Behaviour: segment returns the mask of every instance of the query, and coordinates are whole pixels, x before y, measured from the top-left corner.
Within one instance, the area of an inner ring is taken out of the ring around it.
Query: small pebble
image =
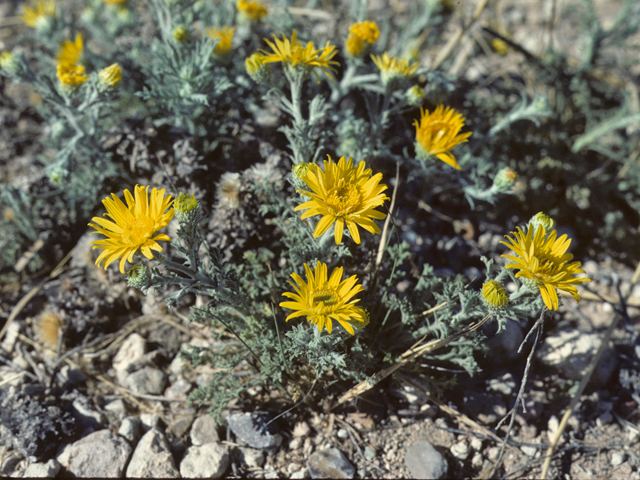
[[[302,446],[304,441],[300,438],[293,438],[289,444],[289,449],[290,451],[294,451],[299,450]]]
[[[457,458],[461,460],[467,459],[469,455],[469,446],[466,441],[460,441],[453,444],[450,449],[451,453]]]
[[[471,448],[477,451],[480,451],[482,448],[483,443],[481,439],[476,437],[472,437],[470,441],[470,444]]]
[[[146,432],[154,428],[159,428],[160,422],[160,417],[154,414],[146,413],[140,415],[140,418],[144,432]]]
[[[369,460],[373,460],[376,456],[376,452],[375,451],[372,447],[368,446],[366,446],[364,450],[364,455],[365,459]]]
[[[494,462],[498,459],[500,452],[500,447],[490,447],[487,451],[487,457],[490,461]]]
[[[596,419],[596,425],[598,426],[602,426],[610,424],[613,419],[612,414],[608,412],[606,412],[602,414]]]
[[[337,433],[338,438],[345,439],[347,439],[349,436],[347,430],[342,428],[338,430]]]
[[[520,447],[521,451],[526,455],[530,457],[534,457],[538,450],[536,447],[530,446],[526,446],[526,445]]]
[[[620,465],[624,462],[625,458],[625,454],[623,452],[615,451],[614,451],[611,456],[611,465],[615,467],[616,466]]]
[[[471,463],[474,468],[481,468],[483,464],[483,459],[484,461],[482,454],[478,452],[476,452],[472,458],[472,459]]]
[[[293,437],[295,438],[304,437],[308,436],[310,432],[310,428],[308,424],[305,422],[299,422],[294,426],[293,433]]]

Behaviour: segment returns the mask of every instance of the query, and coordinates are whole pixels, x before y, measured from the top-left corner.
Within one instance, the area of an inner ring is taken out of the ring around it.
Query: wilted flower
[[[348,38],[345,43],[345,48],[348,54],[354,57],[359,57],[364,53],[368,45],[373,44],[379,38],[379,30],[375,22],[364,22],[356,23],[350,26]]]
[[[240,196],[239,198],[241,184],[240,175],[239,173],[227,172],[222,174],[218,183],[216,193],[219,204],[226,206],[233,209],[238,208],[240,203]]]
[[[219,41],[214,49],[214,52],[216,55],[223,56],[227,55],[232,49],[232,41],[235,28],[228,28],[226,25],[219,29],[216,27],[206,29],[207,33],[210,38],[214,40],[219,39]]]
[[[241,20],[246,21],[257,22],[263,18],[267,13],[267,9],[261,4],[257,2],[253,1],[243,0],[239,0],[236,5],[240,16]]]
[[[515,276],[527,279],[533,285],[538,287],[545,305],[549,310],[558,310],[559,303],[556,288],[570,293],[578,302],[580,298],[576,286],[592,280],[585,278],[579,278],[574,275],[585,273],[580,267],[581,262],[570,262],[574,255],[566,253],[571,241],[565,234],[558,239],[556,230],[552,230],[548,234],[544,225],[540,224],[535,228],[528,228],[526,234],[519,226],[516,232],[511,232],[514,237],[505,236],[508,240],[499,242],[512,249],[515,255],[503,254],[502,256],[513,261],[505,267],[519,269]]]
[[[335,80],[331,73],[337,70],[332,66],[340,63],[331,60],[337,53],[336,47],[327,42],[324,48],[315,49],[313,42],[308,42],[305,48],[297,39],[297,33],[294,29],[290,40],[283,34],[282,41],[273,35],[275,44],[266,39],[265,41],[273,52],[259,51],[264,56],[262,60],[265,64],[277,62],[281,62],[286,68],[299,69],[305,73],[312,71],[318,76],[317,70],[320,70],[326,74],[333,80]]]
[[[320,332],[326,326],[328,333],[332,334],[332,320],[338,321],[347,332],[354,335],[354,328],[359,329],[364,327],[369,323],[367,311],[355,305],[360,301],[352,299],[356,294],[364,290],[362,285],[356,285],[358,278],[354,275],[342,282],[343,267],[336,268],[328,279],[326,264],[318,261],[314,273],[308,265],[304,264],[306,275],[306,281],[296,273],[290,274],[295,282],[288,282],[294,289],[296,293],[286,292],[282,295],[294,301],[281,302],[279,306],[296,311],[287,317],[285,321],[302,316],[307,316],[307,320],[312,324],[316,324]]]
[[[482,288],[482,295],[486,305],[492,308],[500,308],[506,306],[509,300],[508,296],[503,286],[500,282],[493,280],[485,282]]]
[[[402,80],[413,76],[419,67],[419,63],[411,63],[406,59],[400,59],[396,57],[390,57],[388,52],[384,52],[382,56],[371,55],[372,59],[381,72],[381,79],[383,84],[387,85],[397,80]]]
[[[336,165],[328,155],[328,161],[324,160],[324,172],[318,167],[308,170],[304,180],[310,190],[297,190],[302,194],[312,199],[298,206],[294,210],[308,210],[300,217],[304,219],[317,215],[322,215],[313,234],[314,238],[321,236],[335,223],[335,241],[337,245],[341,243],[345,223],[353,239],[358,245],[361,241],[358,226],[372,233],[381,233],[380,229],[372,219],[384,219],[387,215],[376,210],[388,197],[382,193],[388,186],[379,183],[382,179],[381,173],[372,176],[372,169],[366,169],[365,162],[360,162],[355,168],[351,157],[348,161],[342,156]]]
[[[107,87],[112,88],[116,86],[120,83],[122,75],[122,69],[116,62],[108,67],[105,68],[98,73],[98,76],[101,83]]]
[[[447,164],[459,170],[461,169],[455,158],[449,151],[459,144],[467,141],[468,137],[471,136],[471,132],[459,134],[460,130],[464,125],[465,118],[459,113],[449,107],[445,109],[443,105],[439,105],[432,114],[427,110],[421,109],[421,118],[419,122],[415,119],[414,124],[416,128],[416,141],[415,145],[418,158],[425,160],[435,156]]]
[[[25,24],[31,27],[35,28],[45,24],[50,18],[55,17],[56,13],[55,5],[57,1],[53,0],[36,0],[31,2],[31,6],[24,6],[24,12],[21,17]]]
[[[95,262],[98,267],[103,260],[105,269],[116,259],[121,258],[120,265],[120,272],[124,274],[125,261],[132,262],[134,254],[139,250],[147,259],[153,259],[152,250],[159,251],[163,250],[157,241],[169,241],[170,237],[165,234],[155,234],[167,225],[174,215],[174,210],[165,211],[171,206],[173,200],[170,194],[165,196],[165,189],[158,190],[154,187],[149,200],[148,191],[149,187],[136,186],[134,190],[135,197],[126,189],[124,193],[127,204],[126,206],[115,194],[111,194],[112,198],[107,197],[102,202],[108,213],[103,215],[111,217],[112,221],[94,216],[89,226],[108,238],[90,242],[94,249],[104,249]]]

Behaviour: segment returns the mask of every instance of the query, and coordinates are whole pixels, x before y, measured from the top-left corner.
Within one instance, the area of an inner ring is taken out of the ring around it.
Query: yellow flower
[[[507,54],[508,52],[508,48],[507,43],[503,40],[499,38],[494,38],[491,42],[491,46],[496,53],[503,56]]]
[[[264,55],[263,59],[263,63],[281,62],[286,66],[295,67],[299,64],[306,72],[313,71],[319,77],[316,71],[317,68],[325,73],[333,80],[335,80],[331,73],[337,70],[332,66],[340,63],[331,60],[337,53],[336,46],[330,45],[328,40],[324,48],[316,49],[313,42],[308,42],[305,48],[297,39],[297,33],[294,29],[290,41],[283,33],[283,39],[279,40],[274,34],[273,36],[275,44],[266,39],[265,41],[274,53],[259,51]]]
[[[127,0],[102,0],[105,2],[103,3],[112,4],[122,4],[127,2]]]
[[[24,12],[21,17],[24,23],[29,26],[34,28],[41,22],[49,17],[55,17],[56,12],[55,7],[56,0],[36,0],[31,2],[31,6],[24,6]]]
[[[114,194],[104,199],[103,204],[108,212],[103,216],[109,216],[113,221],[94,216],[89,226],[108,238],[90,242],[94,249],[104,249],[95,262],[98,267],[103,260],[105,269],[115,260],[121,257],[120,266],[120,272],[124,274],[125,261],[132,262],[134,254],[139,250],[148,260],[153,258],[152,250],[159,251],[163,250],[157,241],[169,241],[170,237],[165,234],[155,235],[159,230],[167,226],[174,215],[174,209],[164,212],[173,204],[171,195],[165,196],[165,190],[152,189],[150,201],[148,195],[149,187],[136,186],[134,190],[135,199],[128,190],[124,191],[127,206]]]
[[[185,43],[189,38],[189,33],[187,29],[183,26],[178,26],[173,30],[172,35],[175,40],[180,43]]]
[[[267,15],[267,9],[261,4],[257,2],[253,1],[243,0],[239,0],[236,5],[242,19],[257,22]]]
[[[428,110],[421,109],[421,118],[419,122],[415,119],[414,124],[416,128],[416,151],[419,158],[426,160],[431,156],[435,156],[447,164],[459,170],[461,169],[455,158],[449,151],[460,143],[466,142],[471,132],[459,134],[461,128],[464,126],[465,118],[450,107],[445,108],[441,104],[431,114]]]
[[[79,63],[83,49],[83,39],[81,33],[76,34],[75,42],[67,39],[60,48],[57,57],[58,63],[61,65],[74,66]]]
[[[484,283],[482,290],[482,295],[486,303],[491,307],[497,308],[504,307],[509,302],[508,296],[503,286],[500,282],[493,280]]]
[[[350,26],[348,38],[345,43],[346,52],[353,57],[359,57],[364,53],[368,45],[373,44],[379,38],[379,30],[375,22],[359,22]]]
[[[74,87],[79,85],[85,83],[89,76],[85,74],[85,67],[81,65],[63,64],[57,64],[57,76],[61,83],[65,86],[70,87]]]
[[[419,63],[411,63],[406,59],[399,59],[396,57],[390,57],[387,51],[380,56],[371,55],[372,59],[380,71],[382,80],[385,85],[395,80],[408,78],[414,75],[419,67]]]
[[[556,289],[566,291],[579,301],[576,285],[592,280],[585,278],[579,278],[574,275],[586,272],[580,269],[581,262],[570,262],[574,255],[566,253],[571,241],[565,234],[558,239],[556,230],[552,230],[548,235],[544,225],[538,225],[537,228],[528,227],[526,235],[519,226],[516,232],[511,232],[515,237],[505,236],[509,242],[503,241],[499,242],[512,249],[515,255],[502,254],[502,256],[514,262],[506,265],[506,268],[515,268],[519,270],[515,277],[522,277],[527,279],[539,288],[544,303],[549,310],[557,310],[559,303]]]
[[[122,69],[116,62],[110,66],[103,69],[98,74],[100,80],[105,86],[110,87],[114,87],[120,83],[122,75]]]
[[[332,334],[332,320],[338,321],[346,331],[354,335],[354,327],[358,329],[365,327],[369,323],[367,311],[355,305],[360,299],[352,300],[353,296],[365,289],[360,285],[356,285],[358,278],[354,275],[342,282],[343,267],[336,268],[332,273],[331,277],[327,279],[327,265],[318,261],[314,273],[308,265],[304,264],[307,282],[294,272],[290,275],[296,283],[288,282],[294,289],[296,293],[287,292],[282,295],[292,300],[280,303],[281,307],[287,308],[296,311],[287,317],[285,321],[302,316],[307,316],[307,320],[312,324],[317,324],[318,330],[322,331],[326,324],[328,334]]]
[[[361,242],[358,226],[372,233],[381,233],[379,228],[371,219],[384,219],[387,215],[374,209],[390,198],[381,193],[388,188],[383,184],[378,184],[382,179],[381,173],[372,176],[372,169],[365,169],[365,162],[360,162],[355,168],[351,157],[348,161],[342,156],[336,165],[328,155],[328,161],[324,160],[324,173],[318,166],[314,169],[309,169],[303,179],[311,191],[297,190],[303,195],[307,196],[312,199],[296,207],[295,211],[309,209],[300,217],[304,219],[317,215],[322,215],[315,229],[313,236],[317,238],[326,232],[335,221],[335,241],[337,245],[341,243],[345,222],[352,237],[357,244]]]
[[[208,35],[212,40],[220,39],[215,48],[214,49],[214,53],[218,55],[223,56],[227,54],[231,51],[232,47],[232,40],[235,28],[228,28],[225,24],[221,30],[216,27],[206,29]]]

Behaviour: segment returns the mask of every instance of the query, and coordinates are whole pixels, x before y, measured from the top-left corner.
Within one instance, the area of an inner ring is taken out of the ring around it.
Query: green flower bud
[[[545,229],[546,235],[549,235],[554,228],[555,223],[553,219],[542,212],[539,212],[530,219],[529,223],[529,227],[534,229],[534,233],[538,226],[542,225]]]
[[[193,195],[180,193],[178,197],[175,200],[173,206],[177,217],[180,223],[190,223],[198,219],[200,215],[198,202]]]
[[[134,265],[128,270],[127,274],[127,278],[128,286],[131,287],[140,289],[145,295],[151,284],[151,274],[145,263],[139,263]]]
[[[423,88],[417,85],[415,85],[408,89],[405,93],[405,97],[409,105],[415,106],[419,106],[422,102],[424,98],[425,94]]]
[[[509,300],[508,296],[503,286],[500,282],[493,280],[484,283],[482,290],[483,301],[490,310],[500,309],[507,305]]]
[[[309,172],[314,172],[318,165],[311,163],[300,162],[302,163],[292,165],[292,184],[297,190],[302,189],[308,189],[305,179]]]
[[[184,26],[179,26],[174,29],[172,33],[173,37],[176,41],[180,43],[184,43],[188,40],[189,36],[189,34],[187,30]]]
[[[258,53],[254,53],[249,57],[245,61],[245,67],[248,74],[256,83],[268,82],[270,78],[271,70],[270,64],[264,64],[264,55]]]
[[[509,168],[503,168],[498,172],[494,178],[493,185],[496,190],[501,191],[509,191],[515,182],[517,175],[514,171]]]

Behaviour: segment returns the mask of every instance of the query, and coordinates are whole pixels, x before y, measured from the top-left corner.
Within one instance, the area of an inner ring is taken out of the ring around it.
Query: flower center
[[[543,282],[547,281],[549,279],[558,273],[562,269],[563,265],[562,263],[558,263],[558,261],[555,257],[548,255],[544,255],[539,256],[539,265],[538,269],[534,273],[537,279]]]
[[[328,289],[322,289],[320,290],[312,291],[311,295],[312,301],[312,306],[314,309],[318,307],[322,304],[322,308],[317,313],[324,313],[331,310],[338,304],[340,299],[338,294],[334,290]]]
[[[133,218],[131,222],[126,225],[122,233],[122,238],[123,242],[132,245],[140,245],[146,242],[151,236],[154,230],[154,222],[148,217],[141,218]]]
[[[330,210],[332,210],[332,213],[337,216],[345,216],[352,213],[358,209],[361,203],[362,197],[360,190],[356,185],[346,183],[345,179],[340,179],[337,184],[337,185],[328,190],[326,201]]]

